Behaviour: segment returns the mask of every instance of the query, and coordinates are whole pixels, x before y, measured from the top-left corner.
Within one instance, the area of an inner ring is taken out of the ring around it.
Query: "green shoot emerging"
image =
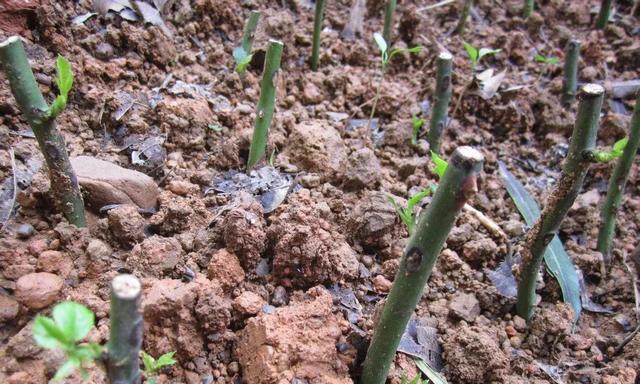
[[[64,57],[59,55],[56,61],[57,76],[55,81],[60,93],[53,102],[49,110],[48,117],[53,119],[61,113],[67,105],[68,95],[71,89],[73,83],[74,77],[69,61]]]
[[[158,374],[162,368],[173,365],[177,361],[172,357],[175,355],[175,351],[169,352],[164,354],[157,359],[148,354],[144,351],[141,351],[141,355],[144,367],[143,372],[146,379],[146,383],[151,384],[156,384]]]
[[[376,107],[378,102],[387,66],[391,59],[396,55],[401,53],[418,54],[422,49],[421,45],[410,48],[396,48],[389,50],[387,42],[380,33],[376,32],[374,35],[374,39],[379,48],[381,55],[381,75],[377,87],[376,95],[373,101],[373,104],[369,120],[369,125],[375,114]]]
[[[502,49],[483,48],[477,49],[472,45],[464,41],[463,44],[464,48],[472,64],[472,69],[475,73],[477,65],[484,56],[490,55],[494,55],[500,52]]]
[[[438,178],[442,178],[449,164],[436,153],[433,151],[431,151],[431,158],[435,165],[435,172],[438,177]]]
[[[628,136],[623,138],[619,140],[615,143],[610,151],[596,150],[594,154],[594,159],[599,162],[608,162],[618,158],[622,156],[625,148],[629,140]]]
[[[540,54],[536,54],[533,59],[537,62],[542,63],[546,65],[554,65],[559,63],[559,58],[554,56],[546,57]]]
[[[407,377],[403,375],[403,377],[401,379],[401,384],[429,384],[429,380],[422,380],[421,375],[422,374],[418,373],[415,378],[411,379],[411,380],[407,378]]]
[[[254,54],[248,53],[250,52],[245,51],[243,47],[239,46],[233,50],[233,57],[236,63],[235,70],[241,77],[244,77],[245,72],[247,67],[250,63]]]
[[[411,143],[416,146],[419,137],[421,128],[424,124],[424,119],[418,117],[414,114],[413,113],[411,122],[412,124],[412,132]]]
[[[416,224],[416,218],[413,213],[413,209],[420,201],[431,193],[431,189],[425,189],[410,197],[407,202],[407,207],[400,207],[395,200],[393,196],[388,195],[388,200],[393,207],[396,211],[398,215],[407,228],[409,235],[412,235]]]
[[[253,55],[251,52],[254,34],[257,28],[257,24],[260,16],[260,11],[251,11],[250,15],[246,22],[241,43],[242,44],[233,50],[233,57],[236,64],[235,70],[239,75],[242,81],[244,78],[246,70],[252,59]]]
[[[64,351],[67,358],[66,362],[58,369],[53,379],[55,381],[59,381],[71,374],[74,370],[79,369],[83,379],[87,380],[88,374],[83,365],[92,362],[101,355],[102,347],[95,343],[77,344],[80,340],[84,339],[94,326],[95,320],[93,312],[81,304],[68,301],[56,305],[53,309],[51,318],[40,315],[36,316],[32,330],[34,339],[39,346],[48,349],[60,349]]]

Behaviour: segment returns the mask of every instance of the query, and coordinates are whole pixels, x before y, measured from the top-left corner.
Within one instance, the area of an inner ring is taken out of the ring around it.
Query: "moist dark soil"
[[[55,93],[55,55],[62,54],[71,61],[76,78],[67,110],[58,118],[71,157],[89,156],[147,174],[152,180],[140,178],[128,204],[109,208],[88,206],[88,229],[71,227],[53,207],[43,160],[10,92],[7,79],[0,73],[0,180],[10,185],[18,177],[14,212],[2,230],[0,248],[0,383],[47,383],[64,357],[58,351],[42,350],[31,340],[31,326],[35,314],[49,314],[54,303],[74,299],[95,311],[97,325],[87,338],[104,344],[108,338],[110,281],[118,273],[132,273],[143,281],[144,350],[154,356],[175,350],[178,363],[162,372],[159,383],[349,383],[357,381],[358,369],[409,235],[386,198],[393,194],[398,202],[437,181],[424,138],[411,144],[411,114],[427,119],[435,85],[435,59],[441,46],[454,53],[453,104],[465,87],[461,103],[443,135],[442,152],[445,159],[461,144],[478,148],[486,158],[478,193],[470,203],[506,231],[508,240],[487,229],[471,213],[461,212],[416,310],[416,320],[435,329],[441,351],[442,373],[450,383],[635,383],[640,365],[640,335],[618,348],[637,326],[633,277],[622,261],[638,244],[640,208],[640,167],[634,162],[618,222],[611,272],[603,276],[600,267],[602,255],[595,251],[600,209],[612,164],[595,165],[559,233],[570,256],[585,278],[586,294],[611,313],[583,311],[576,325],[556,281],[543,269],[536,314],[529,328],[515,313],[515,300],[500,295],[487,276],[521,242],[526,226],[509,197],[497,169],[502,160],[540,202],[557,180],[576,114],[561,107],[562,65],[544,66],[534,61],[535,54],[564,58],[563,48],[570,37],[582,40],[579,82],[609,83],[640,78],[639,20],[630,16],[632,1],[617,1],[614,19],[604,31],[593,28],[599,1],[541,0],[528,20],[521,19],[521,1],[476,1],[463,39],[475,46],[502,49],[498,55],[484,57],[478,70],[507,71],[500,90],[487,100],[471,82],[472,69],[456,29],[459,2],[428,9],[436,0],[400,1],[395,15],[393,47],[424,46],[421,54],[395,56],[387,71],[376,113],[377,124],[354,124],[353,120],[368,118],[379,75],[380,55],[371,34],[382,29],[384,1],[368,1],[362,31],[349,41],[340,35],[349,20],[350,0],[327,1],[319,71],[309,70],[313,23],[313,4],[303,0],[171,0],[162,11],[165,27],[128,20],[113,12],[74,23],[72,18],[92,11],[91,1],[9,0],[0,5],[0,40],[17,33],[23,37],[37,81],[49,101]],[[244,172],[254,121],[265,48],[270,38],[285,42],[278,84],[277,106],[267,149],[277,169],[292,176],[296,183],[282,204],[269,213],[251,191],[223,195],[210,187],[230,171]],[[606,96],[597,145],[609,146],[627,132],[633,100],[615,100]],[[232,51],[241,38],[244,21],[252,8],[263,11],[254,42],[255,55],[243,83],[235,72]],[[395,383],[418,372],[410,356],[398,352],[388,382]],[[104,371],[98,366],[91,368],[90,382],[105,383]],[[144,207],[137,193],[157,204]],[[86,177],[100,177],[104,169],[98,167]],[[80,383],[78,373],[65,382]]]

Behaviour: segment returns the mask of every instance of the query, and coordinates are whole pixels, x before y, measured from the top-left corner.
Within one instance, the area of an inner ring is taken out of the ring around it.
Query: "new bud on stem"
[[[402,335],[412,314],[421,297],[425,285],[458,213],[465,203],[477,190],[476,178],[482,168],[484,158],[481,153],[470,147],[458,147],[454,152],[444,175],[431,202],[420,216],[414,232],[410,238],[403,256],[390,293],[387,299],[364,362],[360,384],[385,384],[390,365],[394,357]]]
[[[607,267],[611,264],[611,248],[615,232],[617,212],[622,202],[625,187],[629,173],[640,144],[640,91],[637,96],[630,126],[629,139],[622,155],[616,165],[611,176],[608,189],[601,213],[601,224],[598,237],[597,248],[603,255],[604,266]]]
[[[522,253],[522,259],[519,277],[517,300],[517,315],[529,321],[534,313],[537,275],[547,246],[556,233],[563,219],[572,205],[580,190],[590,165],[591,160],[587,154],[593,151],[595,147],[599,116],[603,102],[604,88],[596,84],[585,84],[580,91],[578,111],[568,154],[559,179],[553,190],[550,194],[540,218],[527,234]]]
[[[271,123],[275,107],[275,102],[277,79],[277,75],[280,68],[281,58],[283,50],[283,43],[276,40],[270,40],[265,59],[260,96],[257,108],[256,117],[256,121],[253,133],[247,165],[247,169],[251,169],[265,154],[269,127]]]
[[[436,84],[434,105],[430,121],[428,137],[428,141],[430,145],[430,149],[436,153],[440,153],[440,140],[444,127],[446,126],[449,103],[452,94],[451,85],[452,59],[452,55],[448,52],[441,52],[438,57],[437,64]]]
[[[110,324],[110,335],[108,345],[107,373],[111,383],[128,384],[137,384],[141,382],[141,376],[139,366],[139,355],[142,343],[143,319],[140,311],[141,283],[134,275],[123,274],[115,277],[112,281]]]
[[[63,137],[56,127],[55,117],[48,116],[49,108],[36,82],[28,61],[23,44],[18,36],[13,36],[0,43],[0,62],[10,83],[11,90],[19,107],[32,129],[48,167],[51,188],[56,204],[70,223],[80,227],[86,226],[84,211],[84,205],[75,174],[69,160],[68,155]]]

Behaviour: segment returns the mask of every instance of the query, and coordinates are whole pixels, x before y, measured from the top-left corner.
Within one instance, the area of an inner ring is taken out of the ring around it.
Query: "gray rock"
[[[464,320],[468,322],[473,322],[480,313],[480,307],[479,302],[474,294],[469,294],[463,293],[455,296],[451,301],[449,305],[450,314],[456,317]]]

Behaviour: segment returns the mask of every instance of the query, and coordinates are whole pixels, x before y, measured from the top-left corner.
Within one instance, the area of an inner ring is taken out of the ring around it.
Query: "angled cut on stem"
[[[281,59],[283,50],[283,43],[276,40],[270,40],[266,54],[261,85],[261,90],[256,115],[256,121],[253,133],[247,165],[247,169],[253,168],[257,162],[264,158],[266,147],[269,127],[271,123],[275,107],[275,102],[277,78],[280,68]]]
[[[112,281],[111,288],[110,335],[108,345],[107,374],[111,383],[132,384],[137,384],[141,382],[141,375],[139,367],[139,356],[142,343],[143,325],[143,319],[140,311],[141,287],[140,281],[134,275],[123,274],[115,277]]]
[[[602,0],[601,5],[596,22],[596,29],[604,29],[607,25],[608,22],[611,15],[611,8],[613,0]]]
[[[520,266],[516,309],[518,315],[529,322],[532,317],[535,308],[536,286],[537,276],[546,248],[558,230],[562,221],[571,207],[582,187],[584,179],[591,163],[596,141],[599,116],[603,104],[604,89],[601,85],[587,84],[581,88],[579,96],[579,103],[576,121],[571,139],[569,151],[558,182],[551,192],[540,217],[533,227],[528,231],[521,255],[522,261]]]
[[[55,118],[62,110],[66,104],[66,95],[55,102],[50,109],[39,89],[28,61],[23,43],[18,36],[13,36],[0,43],[0,62],[10,83],[11,90],[21,111],[32,129],[48,167],[51,188],[56,204],[70,223],[80,227],[86,227],[83,201],[75,174],[69,160],[64,140],[55,123]],[[70,66],[65,80],[67,91],[71,88],[72,78]],[[68,66],[68,62],[62,61]]]
[[[313,41],[312,52],[311,67],[313,71],[317,70],[319,66],[320,37],[322,29],[323,20],[324,14],[324,0],[316,0],[314,22]]]
[[[393,24],[393,17],[397,3],[397,0],[388,0],[387,5],[385,11],[384,23],[383,32],[383,36],[385,40],[388,44],[392,44],[391,43]]]
[[[452,55],[448,52],[441,52],[438,57],[436,64],[437,65],[436,84],[434,105],[430,120],[428,138],[431,150],[436,153],[440,153],[440,139],[444,128],[447,122],[448,109],[452,91],[451,83],[452,63]]]
[[[615,232],[617,211],[618,211],[622,203],[624,191],[628,176],[640,144],[640,91],[637,96],[630,126],[629,139],[622,155],[618,161],[614,169],[610,179],[608,189],[601,213],[601,223],[599,231],[597,246],[598,251],[602,253],[604,265],[606,267],[610,266],[612,245]]]
[[[477,192],[477,176],[481,170],[484,158],[480,152],[470,147],[459,147],[454,152],[444,175],[431,202],[421,215],[405,250],[389,296],[388,296],[365,359],[360,384],[385,384],[390,365],[394,357],[402,335],[412,314],[421,297],[425,285],[458,213],[469,199]]]
[[[581,44],[579,40],[575,39],[571,39],[565,48],[565,56],[564,71],[563,88],[561,102],[565,109],[569,109],[575,100],[577,88],[577,82],[578,66],[580,55],[580,48]]]

